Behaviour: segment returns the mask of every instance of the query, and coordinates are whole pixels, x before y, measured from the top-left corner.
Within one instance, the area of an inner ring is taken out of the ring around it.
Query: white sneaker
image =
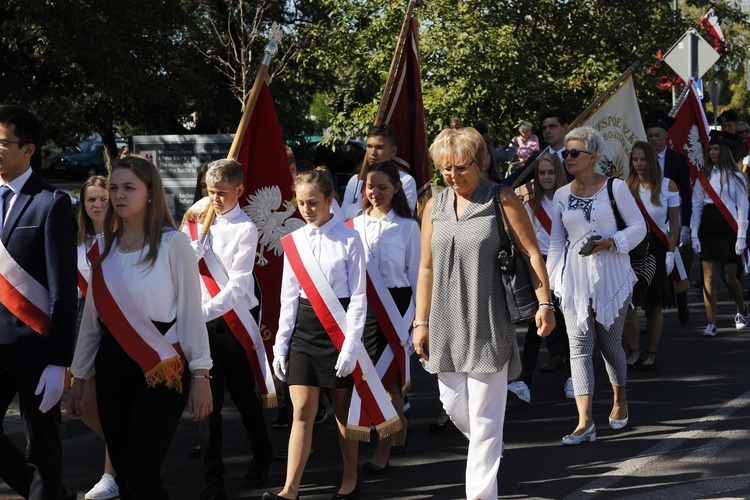
[[[508,391],[510,396],[518,401],[526,404],[530,404],[531,397],[530,390],[525,382],[521,381],[516,381],[508,384]]]
[[[750,322],[750,320],[747,315],[737,314],[736,313],[735,320],[735,326],[738,330],[746,328]]]
[[[717,334],[717,330],[714,324],[708,324],[702,335],[705,337],[713,337]]]
[[[569,377],[566,382],[564,386],[564,389],[565,397],[569,399],[574,399],[575,397],[573,384],[572,379],[573,378]]]
[[[105,473],[97,484],[89,491],[85,495],[85,500],[105,500],[114,499],[119,497],[119,489],[115,481],[115,479],[112,475]]]

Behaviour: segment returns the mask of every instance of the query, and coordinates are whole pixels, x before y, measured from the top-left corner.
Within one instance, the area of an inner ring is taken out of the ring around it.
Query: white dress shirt
[[[346,338],[361,342],[367,308],[366,299],[366,279],[364,249],[358,233],[345,225],[335,216],[319,228],[309,223],[296,231],[302,231],[322,272],[338,298],[351,298],[346,312]],[[274,350],[275,355],[285,355],[295,326],[300,297],[307,298],[285,254],[281,288],[279,325]]]
[[[392,209],[381,219],[374,218],[367,214],[359,215],[364,221],[364,234],[359,234],[374,260],[388,288],[403,287],[412,287],[412,297],[416,297],[416,286],[419,268],[420,256],[420,232],[418,223],[413,219],[406,219],[396,215]]]
[[[210,369],[212,365],[206,328],[200,306],[200,287],[198,269],[194,251],[185,235],[173,230],[166,229],[163,233],[156,261],[153,266],[148,262],[140,262],[150,248],[146,245],[141,251],[123,252],[118,249],[116,241],[111,250],[120,261],[125,283],[108,283],[108,287],[125,286],[135,302],[152,321],[169,323],[174,320],[178,339],[191,371],[198,369]],[[90,292],[86,298],[71,371],[74,377],[88,379],[95,375],[95,360],[101,337],[93,296]]]
[[[341,207],[344,213],[345,220],[349,220],[359,215],[362,211],[362,202],[361,195],[363,184],[360,180],[358,173],[350,178],[347,184]],[[416,182],[412,176],[404,172],[399,170],[400,181],[409,205],[412,211],[416,211],[417,197],[417,191]]]
[[[550,241],[550,235],[544,228],[534,212],[530,202],[525,204],[525,205],[535,231],[539,248],[542,255],[547,256],[549,251]],[[552,200],[542,194],[542,201],[540,209],[543,208],[547,214],[551,221],[553,210]]]
[[[211,227],[207,244],[210,246],[228,276],[228,280],[225,287],[213,298],[202,285],[202,309],[205,323],[218,318],[235,307],[239,306],[249,311],[260,303],[254,293],[254,284],[253,271],[258,243],[258,229],[247,214],[237,205],[223,215],[217,214]],[[187,225],[182,229],[185,233],[190,234]],[[198,222],[198,234],[203,226]]]

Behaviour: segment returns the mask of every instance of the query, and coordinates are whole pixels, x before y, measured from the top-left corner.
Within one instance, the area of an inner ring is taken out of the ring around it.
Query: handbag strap
[[[617,226],[618,230],[623,230],[626,226],[619,212],[616,201],[614,197],[613,190],[614,177],[609,177],[607,180],[607,190],[611,206],[613,211]]]
[[[510,252],[512,247],[512,244],[509,236],[506,230],[506,223],[504,211],[501,204],[500,197],[500,191],[503,187],[499,185],[495,195],[494,203],[496,215],[496,219],[500,236],[500,241],[501,249]]]

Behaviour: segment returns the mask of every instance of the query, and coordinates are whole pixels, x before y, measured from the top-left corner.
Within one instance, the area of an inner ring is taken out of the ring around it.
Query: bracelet
[[[421,326],[429,326],[429,322],[427,321],[417,321],[415,320],[412,325],[414,329],[415,328]]]
[[[197,378],[201,378],[210,379],[214,378],[210,375],[194,375],[196,374],[192,375],[191,380],[195,380]]]
[[[557,311],[556,310],[554,303],[550,302],[540,302],[539,304],[539,308],[545,308],[553,312]]]

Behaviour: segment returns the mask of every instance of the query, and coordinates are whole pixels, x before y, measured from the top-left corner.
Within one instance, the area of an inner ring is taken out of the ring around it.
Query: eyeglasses
[[[561,154],[564,160],[565,159],[570,155],[573,159],[577,159],[581,154],[592,154],[594,153],[588,151],[577,149],[574,149],[570,150],[562,150]]]
[[[21,144],[21,141],[10,141],[8,140],[0,139],[0,148],[6,149],[9,144]]]
[[[451,166],[443,167],[439,170],[443,173],[459,175],[464,174],[468,169],[475,161],[471,161],[469,164],[462,166]]]

